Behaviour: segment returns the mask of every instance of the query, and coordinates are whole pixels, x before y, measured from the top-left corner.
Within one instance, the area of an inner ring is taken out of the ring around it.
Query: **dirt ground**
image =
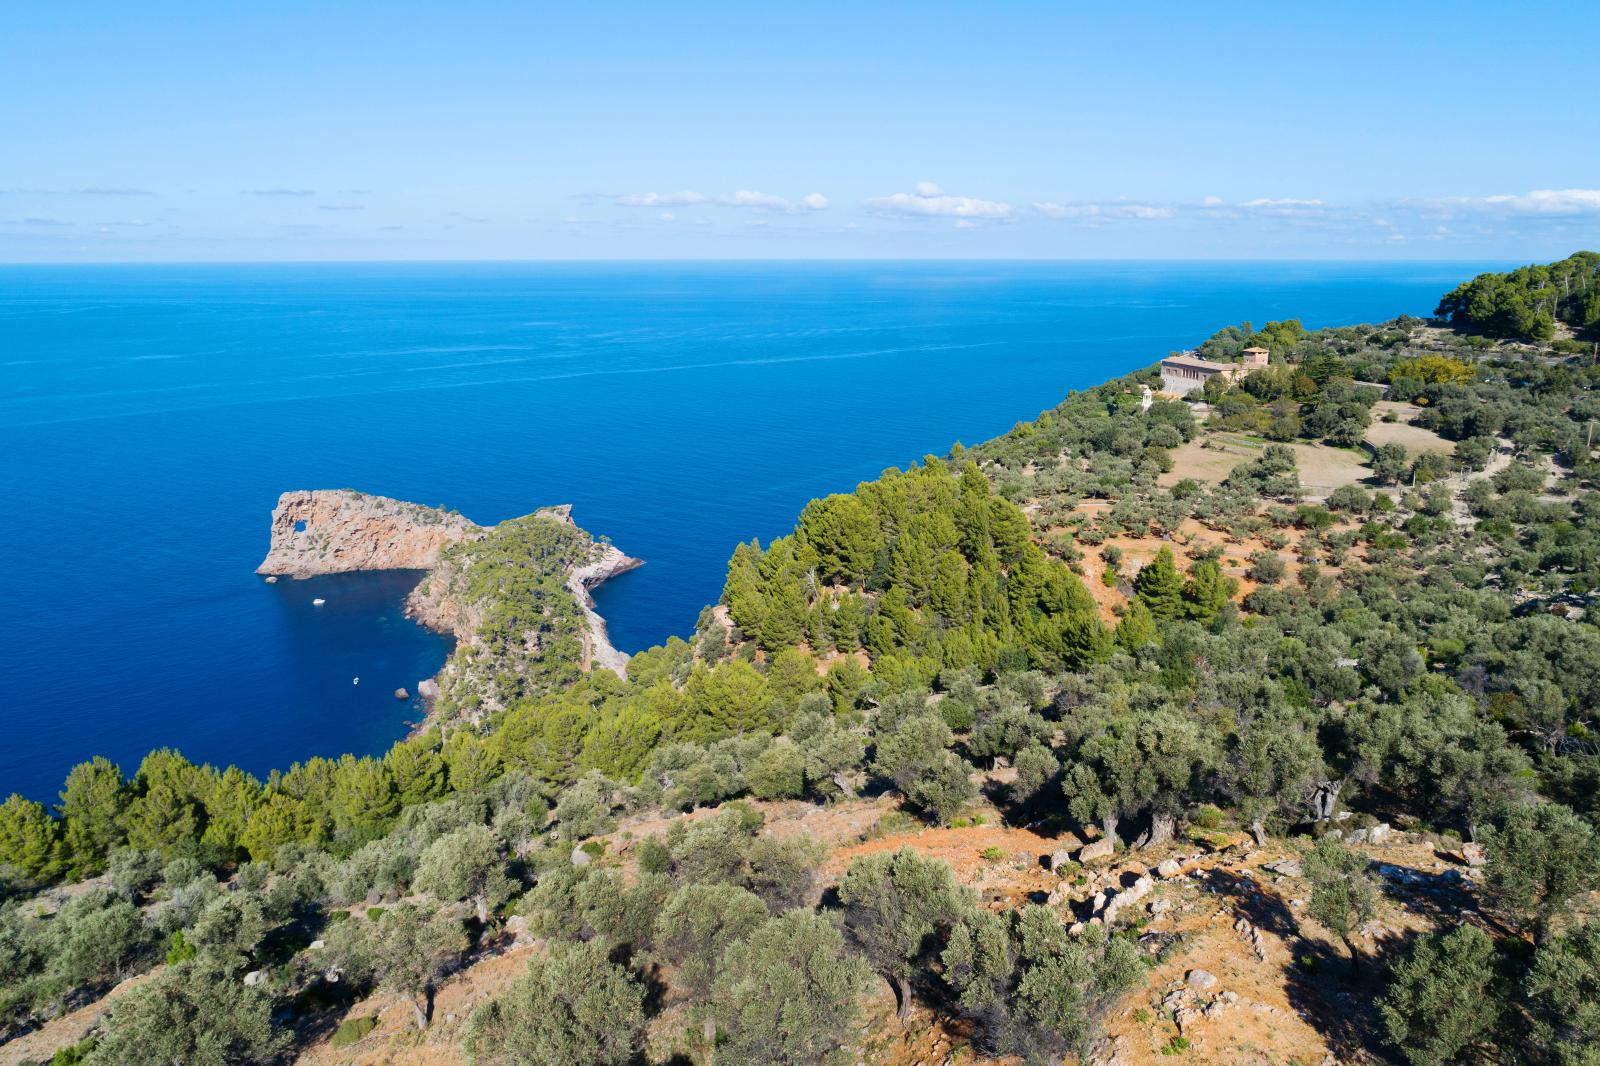
[[[1153,559],[1163,547],[1172,548],[1180,571],[1188,572],[1190,551],[1219,547],[1224,551],[1220,561],[1224,573],[1238,581],[1239,588],[1236,599],[1248,595],[1257,585],[1248,575],[1251,556],[1258,552],[1275,551],[1285,562],[1284,584],[1294,584],[1302,567],[1298,555],[1298,546],[1306,531],[1296,528],[1279,530],[1289,541],[1282,549],[1272,549],[1258,537],[1238,539],[1189,517],[1181,523],[1172,538],[1113,536],[1096,548],[1085,548],[1081,563],[1084,583],[1100,610],[1103,622],[1114,625],[1128,602],[1124,589],[1141,567]],[[1107,567],[1105,552],[1114,547],[1123,553],[1116,570],[1123,580],[1116,586],[1106,586],[1102,576]],[[1094,516],[1109,509],[1105,501],[1085,500],[1072,513]],[[1365,553],[1359,545],[1349,552],[1350,559],[1360,559]],[[1323,573],[1338,575],[1340,569],[1322,563]],[[1348,523],[1342,523],[1333,529],[1348,528]]]
[[[1412,423],[1419,410],[1411,404],[1392,401],[1380,401],[1374,408],[1374,419],[1365,436],[1365,440],[1376,448],[1388,443],[1397,443],[1406,448],[1408,455],[1415,456],[1427,450],[1448,455],[1454,452],[1455,444],[1422,427]],[[1394,414],[1398,420],[1394,422],[1381,421],[1385,414]]]
[[[1185,1061],[1218,1065],[1376,1063],[1368,1043],[1376,1028],[1370,984],[1386,957],[1415,932],[1431,929],[1440,916],[1464,913],[1464,900],[1454,897],[1473,875],[1415,837],[1378,847],[1362,845],[1383,892],[1378,918],[1355,937],[1363,965],[1354,968],[1345,947],[1303,915],[1310,890],[1293,867],[1266,868],[1298,857],[1295,844],[1279,840],[1257,849],[1243,834],[1221,832],[1200,843],[1180,840],[1148,851],[1125,851],[1096,863],[1053,872],[1044,859],[1084,841],[1001,824],[997,811],[981,803],[973,812],[983,823],[962,828],[919,828],[899,815],[893,795],[820,806],[798,801],[753,804],[766,815],[766,833],[813,838],[828,849],[818,887],[834,884],[855,857],[906,847],[947,862],[983,905],[996,910],[1042,901],[1057,908],[1064,923],[1089,920],[1095,893],[1122,890],[1148,875],[1153,888],[1121,911],[1116,921],[1134,923],[1142,949],[1153,958],[1146,982],[1112,1007],[1105,1020],[1105,1042],[1087,1066],[1157,1066],[1180,1050]],[[472,1010],[508,989],[541,945],[503,939],[437,989],[432,1026],[425,1034],[415,1032],[410,1005],[400,997],[378,993],[354,1005],[340,1018],[325,1018],[296,1061],[314,1066],[466,1066],[461,1043]],[[863,1019],[847,1046],[852,1061],[868,1066],[1018,1066],[1015,1061],[977,1053],[970,1022],[936,1016],[920,998],[904,1025],[895,1016],[895,997],[887,982],[875,981],[863,1003]],[[79,1039],[106,1004],[102,1000],[0,1049],[0,1064],[40,1058]],[[673,816],[650,815],[626,819],[607,839],[607,861],[628,865],[635,843],[679,820],[715,817],[709,810]],[[651,1025],[651,1061],[667,1061],[687,1030],[681,1009],[670,1002]],[[340,1020],[375,1017],[376,1028],[351,1046],[334,1050],[328,1041]],[[121,995],[149,976],[127,981],[112,994]],[[1157,868],[1163,859],[1180,864],[1164,876]],[[981,774],[987,780],[1004,780],[1008,770]]]
[[[1376,1062],[1365,1043],[1375,1027],[1367,978],[1381,969],[1380,958],[1413,932],[1432,928],[1440,907],[1439,887],[1461,884],[1461,868],[1423,843],[1364,847],[1385,890],[1378,920],[1355,937],[1364,967],[1353,970],[1344,947],[1303,916],[1310,889],[1291,868],[1274,873],[1264,867],[1298,857],[1293,845],[1278,840],[1259,850],[1240,834],[1227,834],[1205,847],[1182,841],[1146,852],[1122,852],[1100,863],[1072,868],[1069,884],[1040,860],[1081,840],[1001,825],[989,810],[982,825],[948,829],[912,828],[879,836],[875,827],[896,806],[891,796],[820,806],[799,802],[759,803],[774,835],[807,835],[830,848],[821,879],[833,884],[856,856],[906,847],[950,863],[960,882],[973,888],[982,904],[996,909],[1045,900],[1057,887],[1063,922],[1083,920],[1093,892],[1127,886],[1148,873],[1155,887],[1117,920],[1137,921],[1142,946],[1167,946],[1148,972],[1148,981],[1110,1011],[1097,1066],[1157,1066],[1181,1047],[1185,1061],[1221,1066]],[[321,1037],[297,1061],[316,1066],[415,1066],[464,1063],[459,1043],[472,1008],[503,991],[522,972],[537,944],[495,952],[446,981],[437,994],[433,1028],[419,1039],[411,1027],[409,1005],[395,997],[376,994],[348,1011],[348,1017],[377,1017],[379,1025],[356,1045],[335,1051]],[[978,1055],[967,1022],[937,1017],[919,1000],[904,1026],[894,1015],[894,995],[886,982],[874,982],[848,1052],[866,1066],[1016,1066],[1015,1060]],[[609,853],[625,862],[633,843],[676,820],[656,816],[628,821],[608,838]],[[651,1044],[662,1061],[685,1029],[679,1011],[670,1006],[653,1024]],[[1182,863],[1176,876],[1160,877],[1155,866],[1169,857]],[[714,816],[715,810],[677,816],[692,819]],[[1190,976],[1202,969],[1216,981]]]
[[[0,1046],[0,1066],[8,1066],[27,1061],[48,1060],[58,1049],[75,1045],[83,1040],[94,1026],[99,1015],[113,1005],[118,998],[154,977],[165,969],[165,965],[159,965],[150,971],[130,978],[117,985],[102,999],[56,1018],[40,1028]]]
[[[1169,488],[1187,477],[1208,484],[1220,483],[1238,464],[1258,457],[1267,444],[1238,433],[1220,432],[1202,435],[1172,451],[1173,469],[1159,477],[1158,484]],[[1366,459],[1356,451],[1309,443],[1292,443],[1285,445],[1295,452],[1299,478],[1306,491],[1308,501],[1322,500],[1337,487],[1361,481],[1372,473]]]

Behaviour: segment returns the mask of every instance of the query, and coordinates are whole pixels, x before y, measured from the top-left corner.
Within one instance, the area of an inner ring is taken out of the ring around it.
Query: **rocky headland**
[[[407,599],[406,612],[420,623],[455,638],[457,646],[437,678],[419,684],[418,691],[430,699],[430,720],[476,719],[505,707],[518,698],[554,690],[595,667],[623,674],[629,657],[610,644],[604,621],[595,610],[589,591],[610,577],[642,565],[604,540],[596,540],[574,523],[569,505],[550,507],[488,528],[453,512],[348,490],[284,492],[273,512],[270,548],[257,573],[298,578],[365,570],[416,569],[428,572]]]
[[[346,489],[284,492],[273,510],[269,553],[257,569],[257,574],[298,578],[356,571],[392,569],[432,569],[446,545],[484,536],[485,530],[457,513]]]

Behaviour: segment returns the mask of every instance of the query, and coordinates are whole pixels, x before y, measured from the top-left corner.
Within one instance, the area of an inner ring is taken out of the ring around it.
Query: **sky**
[[[377,2],[228,4],[84,2],[0,6],[0,262],[652,258],[1271,258],[1544,260],[1600,245],[1600,103],[1594,91],[1600,3],[1103,3],[609,3]]]

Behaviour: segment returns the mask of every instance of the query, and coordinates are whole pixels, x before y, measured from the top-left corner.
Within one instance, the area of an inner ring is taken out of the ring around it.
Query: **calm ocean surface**
[[[1298,316],[1312,327],[1431,312],[1441,292],[1489,264],[1163,263],[973,264],[668,264],[0,267],[0,487],[8,513],[1,527],[0,790],[51,800],[70,765],[98,752],[132,769],[149,748],[175,745],[195,760],[239,764],[258,774],[316,754],[380,752],[419,712],[391,695],[438,670],[449,646],[400,616],[414,574],[360,575],[267,585],[251,573],[266,550],[269,510],[285,488],[347,487],[456,509],[484,524],[570,501],[580,524],[648,562],[596,596],[618,646],[632,651],[690,631],[700,607],[719,596],[723,566],[736,541],[786,533],[804,502],[961,441],[979,442],[1057,402],[1065,393],[1147,364],[1232,322]]]

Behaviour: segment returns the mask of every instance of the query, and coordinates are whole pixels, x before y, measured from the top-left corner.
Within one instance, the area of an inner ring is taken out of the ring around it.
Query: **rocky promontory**
[[[432,569],[446,545],[483,536],[486,530],[454,512],[343,489],[284,492],[273,511],[269,552],[256,573],[297,578],[356,571],[391,569]]]
[[[574,523],[568,505],[547,508],[486,528],[453,512],[347,490],[284,492],[273,512],[271,546],[257,573],[298,578],[363,570],[415,569],[428,571],[407,599],[406,613],[428,627],[454,635],[458,645],[435,681],[421,683],[417,690],[428,695],[433,719],[480,718],[524,697],[557,690],[596,666],[623,674],[629,657],[612,646],[588,592],[610,577],[642,565],[604,540],[596,540]]]

